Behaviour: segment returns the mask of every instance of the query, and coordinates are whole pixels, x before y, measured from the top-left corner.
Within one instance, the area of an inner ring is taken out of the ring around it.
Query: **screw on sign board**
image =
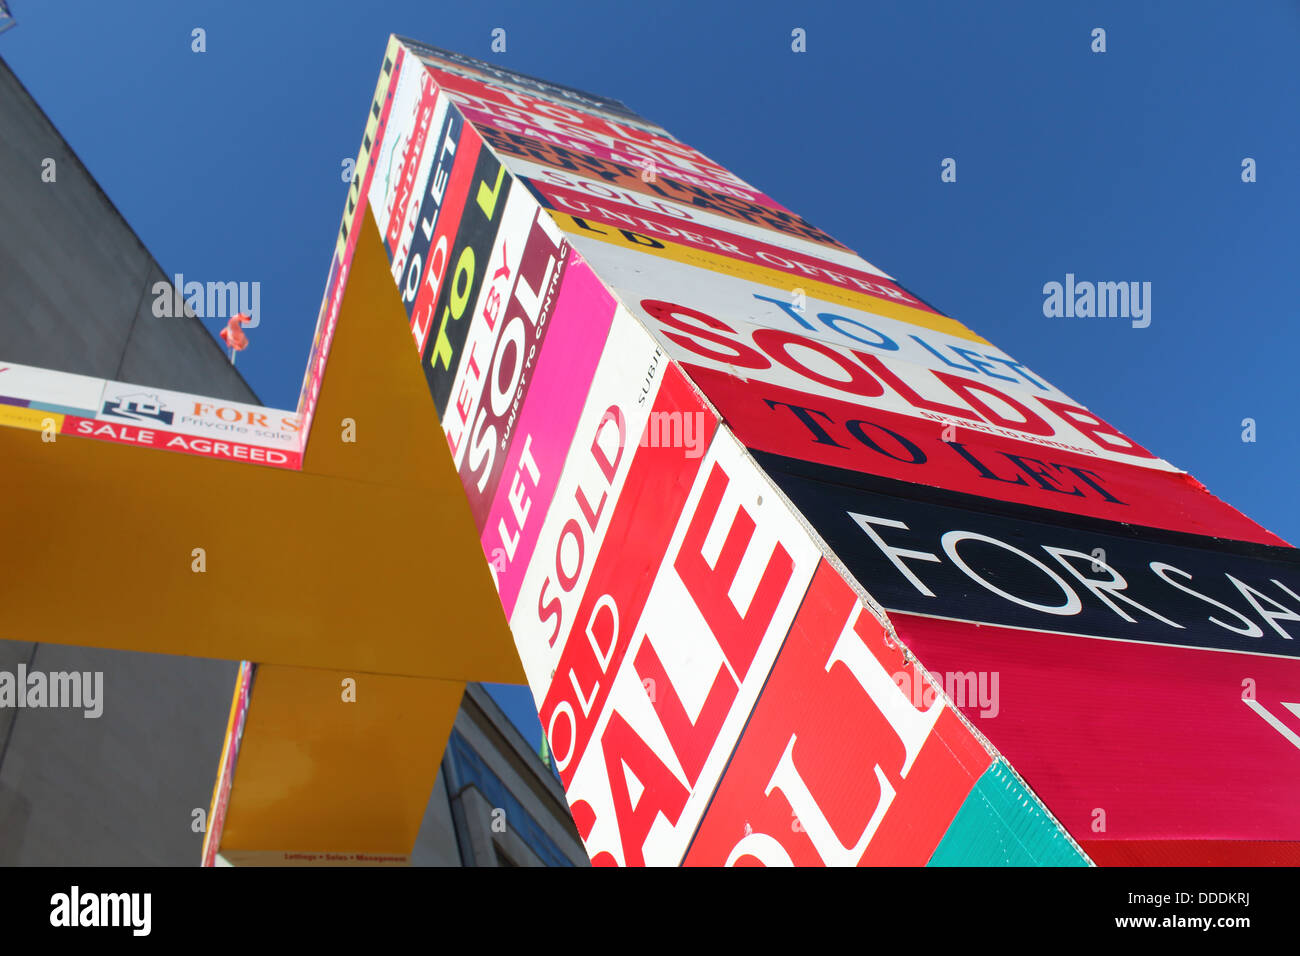
[[[834,865],[925,864],[975,783],[992,762],[990,756],[943,700],[936,698],[920,708],[900,685],[923,677],[833,568],[823,562],[814,579],[686,860],[693,864]]]
[[[977,781],[928,861],[929,866],[1087,866],[1089,861],[1080,848],[1056,823],[1038,798],[1011,769],[1004,759],[998,757]]]
[[[944,841],[985,848],[960,862],[1077,865],[1084,859],[1046,813],[1002,768],[927,679],[924,672],[829,564],[822,562],[685,861],[689,865],[925,865]],[[999,791],[1015,786],[1020,796],[991,814],[980,810],[989,803],[982,783],[992,774],[999,776]],[[1004,848],[1002,856],[987,851],[993,844]]]
[[[255,665],[247,661],[241,661],[237,672],[231,710],[223,742],[220,761],[209,809],[202,850],[202,866],[214,866],[228,809],[233,778],[250,697]]]
[[[1065,524],[1058,513],[1022,508],[1000,514],[982,510],[968,498],[962,508],[925,499],[884,494],[799,476],[775,474],[778,483],[884,609],[1023,629],[1292,658],[1300,657],[1300,555],[1292,548],[1202,538],[1177,532],[1138,529],[1074,516]]]
[[[478,138],[471,132],[466,134],[463,121],[454,109],[446,109],[435,159],[419,193],[420,205],[413,221],[415,225],[409,245],[390,254],[391,266],[412,324],[412,333],[418,350],[423,354],[427,351],[431,328],[437,316],[435,310],[454,261],[450,244],[455,236],[471,190],[471,181],[480,152]]]
[[[595,863],[676,864],[681,860],[805,592],[818,559],[814,544],[729,436],[718,432],[694,468],[694,483],[679,510],[662,508],[642,516],[647,536],[608,537],[618,550],[595,567],[540,713],[581,834]]]
[[[689,371],[698,366],[729,373],[744,380],[803,392],[810,399],[832,398],[872,409],[881,408],[917,418],[1028,441],[1047,449],[1058,449],[1170,471],[1176,470],[1084,408],[1053,394],[1044,384],[1040,395],[987,379],[841,345],[803,333],[768,327],[736,319],[725,322],[708,313],[675,302],[643,298],[639,304],[666,342],[671,355],[681,358]]]
[[[774,240],[786,234],[832,249],[847,251],[845,247],[826,233],[795,214],[783,209],[761,194],[754,198],[732,195],[729,187],[709,187],[697,185],[666,174],[648,175],[644,167],[615,162],[542,142],[520,134],[501,133],[486,127],[483,131],[484,140],[499,154],[608,184],[612,190],[647,200],[663,199],[673,203],[703,210],[723,219],[757,226]]]
[[[754,199],[776,206],[771,200],[736,176],[690,147],[666,136],[626,126],[617,120],[609,119],[549,102],[522,91],[507,91],[435,67],[434,72],[465,115],[478,129],[489,129],[498,133],[521,134],[530,140],[614,162],[667,171],[687,182],[719,188],[733,195]]]
[[[718,371],[693,365],[690,376],[706,392],[735,433],[758,457],[769,472],[804,474],[835,482],[861,483],[872,476],[1072,514],[1283,546],[1282,540],[1204,490],[1201,485],[1185,473],[1159,472],[1062,449],[1049,449],[1028,441],[975,431],[963,425],[918,419],[883,409],[867,409],[850,402],[803,393],[779,386],[745,383]]]
[[[643,193],[694,203],[700,196],[708,199],[698,203],[703,208],[713,208],[724,197],[737,203],[736,210],[752,210],[756,207],[784,213],[778,220],[786,223],[798,221],[763,194],[728,174],[715,174],[709,170],[690,169],[691,161],[642,146],[626,152],[577,137],[566,137],[533,129],[527,131],[507,130],[498,124],[484,126],[484,136],[501,155],[521,158],[557,169],[584,173],[590,178],[619,184]],[[758,217],[762,222],[769,222],[770,211]],[[656,187],[662,177],[668,189]],[[810,227],[802,224],[801,233],[806,234]],[[724,201],[723,210],[734,208]],[[687,190],[693,199],[685,199]]]
[[[502,320],[516,283],[525,243],[536,220],[536,210],[525,191],[512,190],[506,198],[499,228],[489,255],[482,265],[484,272],[477,300],[469,305],[470,311],[461,318],[467,327],[459,361],[441,420],[454,463],[459,470],[464,464],[471,428],[481,421],[480,408],[484,400],[488,372],[503,358],[497,354],[504,325]]]
[[[545,695],[595,568],[618,558],[624,541],[650,541],[663,532],[661,517],[681,507],[716,424],[679,372],[671,368],[651,336],[621,307],[614,317],[548,510],[535,516],[540,523],[532,558],[523,570],[509,619],[520,658],[539,703]],[[514,563],[499,578],[503,604],[508,606]],[[636,557],[634,549],[622,557]]]
[[[503,156],[513,172],[527,183],[544,207],[558,210],[562,206],[555,189],[564,190],[572,194],[616,203],[622,206],[658,213],[670,220],[684,224],[701,224],[723,234],[729,233],[749,241],[775,245],[814,258],[887,277],[878,269],[850,250],[826,244],[796,232],[773,232],[764,220],[728,217],[707,204],[697,205],[655,194],[649,195],[631,188],[563,169],[557,169],[517,156]]]
[[[511,71],[459,53],[442,49],[408,38],[393,38],[423,61],[429,69],[441,76],[447,74],[474,79],[477,83],[491,84],[491,90],[506,102],[518,102],[517,98],[521,93],[544,100],[551,106],[570,107],[590,116],[616,122],[623,128],[634,128],[660,136],[668,136],[662,130],[635,114],[619,101],[549,81]]]
[[[464,73],[445,60],[425,54],[430,49],[413,43],[410,47],[419,55],[465,114],[476,126],[526,132],[539,138],[558,136],[613,150],[620,150],[635,158],[650,157],[684,170],[743,185],[743,181],[692,148],[628,113],[616,116],[597,110],[569,105],[542,90],[520,88]]]
[[[369,201],[396,279],[402,274],[416,223],[416,214],[422,201],[423,187],[436,163],[445,180],[447,161],[454,156],[458,136],[453,135],[454,114],[448,111],[448,98],[440,93],[432,77],[424,70],[405,70],[400,76],[395,93],[389,130],[375,158],[377,173],[372,180]],[[397,118],[408,118],[410,122],[399,122]]]
[[[485,376],[484,395],[469,434],[461,475],[476,523],[482,531],[504,470],[506,455],[499,453],[510,444],[521,409],[537,376],[539,359],[552,328],[560,287],[573,251],[554,224],[535,215],[526,233],[518,238],[522,251],[500,319],[501,329]]]
[[[491,88],[463,77],[440,73],[439,77],[468,119],[480,128],[489,128],[503,134],[521,134],[531,139],[615,162],[634,165],[645,171],[663,171],[690,183],[712,187],[736,196],[771,202],[739,178],[686,145],[670,139],[623,128],[617,123],[548,103],[522,93],[512,94],[510,100],[493,97]]]
[[[470,127],[465,127],[465,135],[447,187],[446,206],[436,216],[437,227],[426,232],[423,227],[417,228],[417,240],[427,236],[427,264],[419,268],[413,251],[402,293],[404,300],[410,302],[413,334],[420,349],[430,387],[439,415],[445,410],[471,320],[470,311],[486,278],[487,264],[508,201],[509,177],[491,154],[478,148],[477,136]]]
[[[1032,393],[1063,394],[957,322],[889,294],[896,289],[886,278],[873,279],[858,269],[855,278],[834,271],[838,285],[804,275],[797,278],[771,267],[742,263],[734,257],[714,256],[629,230],[614,230],[585,221],[568,232],[597,270],[631,303],[663,299],[664,288],[673,289],[672,304],[770,329],[798,332],[823,342],[900,358],[918,365],[968,373]],[[646,273],[647,256],[655,263],[654,276]],[[553,212],[562,223],[578,220]]]
[[[793,271],[801,274],[804,291],[831,301],[869,309],[880,309],[904,319],[932,323],[973,338],[972,334],[953,319],[939,324],[935,311],[885,278],[772,245],[699,225],[681,223],[650,211],[585,199],[567,190],[550,189],[550,195],[566,194],[562,204],[573,213],[551,209],[552,216],[577,240],[592,240],[685,264],[697,266],[779,288],[788,286]],[[908,310],[929,313],[918,317]]]
[[[489,401],[514,392],[518,418],[504,427],[497,446],[506,449],[497,492],[482,528],[483,548],[495,575],[503,607],[509,616],[563,468],[602,355],[616,307],[614,299],[575,252],[559,286],[548,333],[536,361],[536,375],[530,375],[521,367],[531,364],[520,348],[513,360],[521,370],[508,376],[492,367]],[[509,315],[504,321],[519,321]]]
[[[1140,635],[1121,641],[999,627],[895,613],[890,615],[901,639],[935,670],[999,674],[1000,708],[995,718],[981,718],[978,704],[962,708],[1098,862],[1186,864],[1269,862],[1268,841],[1274,841],[1275,863],[1296,863],[1300,828],[1300,660],[1148,642]],[[1245,628],[1252,616],[1244,599],[1237,610],[1201,603],[1205,615]],[[1243,853],[1231,856],[1225,849],[1241,840]]]
[[[406,52],[396,37],[390,37],[368,115],[361,145],[355,162],[350,186],[321,305],[297,409],[301,418],[304,447],[311,426],[336,328],[352,257],[360,233],[358,216],[364,214],[375,169],[372,159],[378,146],[382,145],[393,103],[392,92],[405,64]]]
[[[301,467],[301,432],[297,413],[232,401],[0,362],[0,425],[45,431],[123,444],[290,469]]]
[[[92,417],[98,412],[105,384],[103,379],[22,365],[0,359],[0,405],[12,407],[24,407]]]

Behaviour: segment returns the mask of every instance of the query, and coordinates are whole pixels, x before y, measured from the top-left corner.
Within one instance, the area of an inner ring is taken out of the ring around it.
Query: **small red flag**
[[[248,344],[248,339],[240,326],[252,321],[250,315],[239,313],[231,318],[219,334],[221,339],[234,351],[244,350]]]

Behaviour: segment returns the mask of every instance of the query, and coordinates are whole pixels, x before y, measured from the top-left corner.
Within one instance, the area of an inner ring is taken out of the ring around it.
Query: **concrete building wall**
[[[0,216],[0,360],[241,401],[258,403],[255,395],[223,355],[220,347],[195,316],[159,318],[153,315],[154,283],[168,281],[165,273],[6,64],[0,59]],[[43,181],[48,159],[53,161],[54,182]]]
[[[204,834],[195,828],[195,809],[207,813],[237,666],[232,662],[4,641],[0,643],[0,669],[15,672],[19,663],[43,672],[102,672],[102,715],[88,718],[84,709],[0,709],[0,865],[197,865]]]
[[[452,806],[445,775],[440,769],[422,824],[419,835],[411,856],[411,862],[413,866],[452,867],[464,865],[452,813]]]

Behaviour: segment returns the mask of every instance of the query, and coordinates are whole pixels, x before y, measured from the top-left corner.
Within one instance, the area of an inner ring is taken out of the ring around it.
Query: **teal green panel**
[[[1089,861],[1074,846],[1057,824],[1049,817],[1040,801],[1022,785],[1003,760],[998,759],[982,775],[964,802],[929,861],[929,866],[1087,866]]]

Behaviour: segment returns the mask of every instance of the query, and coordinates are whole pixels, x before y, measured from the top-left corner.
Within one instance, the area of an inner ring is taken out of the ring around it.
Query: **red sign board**
[[[924,679],[915,662],[908,659],[834,569],[821,564],[685,862],[700,865],[924,865],[991,758],[958,717],[939,699],[918,702],[905,688]]]

